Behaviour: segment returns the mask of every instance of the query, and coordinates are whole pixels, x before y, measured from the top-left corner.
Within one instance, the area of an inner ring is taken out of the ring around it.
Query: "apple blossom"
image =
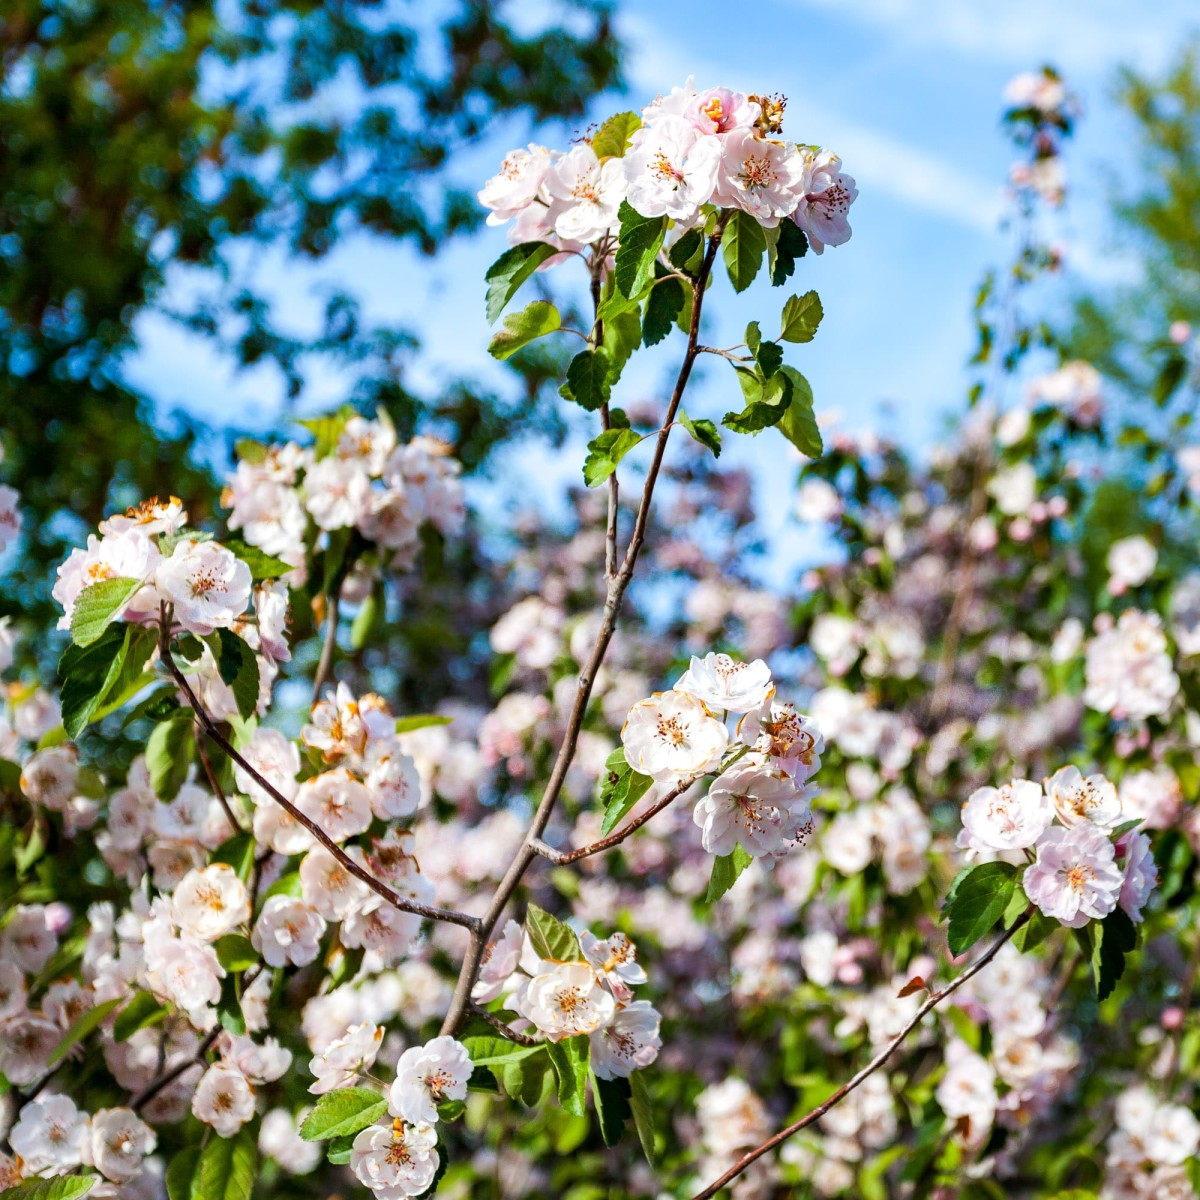
[[[673,780],[683,776],[701,774],[716,768],[729,741],[725,726],[712,717],[704,704],[685,692],[656,693],[633,706],[622,729],[621,736],[628,762],[634,769],[655,779]]]
[[[471,1059],[466,1047],[452,1037],[440,1036],[420,1046],[410,1047],[401,1055],[396,1067],[396,1078],[391,1086],[389,1111],[411,1124],[436,1123],[438,1119],[438,1106],[447,1101],[466,1099],[467,1084],[473,1069]]]
[[[659,1035],[660,1015],[648,1001],[638,1000],[619,1005],[609,1022],[589,1035],[592,1068],[597,1077],[602,1079],[627,1078],[633,1070],[643,1068],[655,1061],[662,1043]]]
[[[219,1137],[230,1138],[253,1117],[255,1109],[254,1093],[245,1077],[237,1068],[219,1061],[205,1071],[196,1088],[191,1104],[191,1112],[199,1121],[211,1126]]]
[[[53,1175],[65,1174],[82,1163],[88,1136],[88,1115],[79,1110],[70,1098],[64,1095],[51,1095],[33,1099],[24,1107],[8,1138],[13,1151],[21,1158],[24,1171],[32,1174]]]
[[[701,828],[704,848],[712,854],[729,854],[739,842],[753,858],[783,853],[789,841],[806,841],[813,828],[810,802],[817,790],[811,785],[799,789],[791,777],[774,771],[758,760],[748,757],[733,765],[712,783],[708,793],[694,808],[694,821]]]
[[[851,231],[848,220],[848,212],[858,193],[854,179],[841,171],[841,157],[827,150],[814,151],[808,148],[800,148],[803,172],[798,188],[802,198],[790,217],[806,235],[815,253],[821,254],[826,246],[841,246],[850,239]]]
[[[997,788],[985,786],[974,791],[962,807],[963,828],[957,844],[975,853],[1002,852],[1032,847],[1054,820],[1054,808],[1040,785],[1027,780],[1015,779]]]
[[[361,1022],[350,1027],[343,1036],[336,1038],[310,1060],[309,1069],[316,1081],[308,1086],[310,1092],[319,1095],[338,1088],[353,1086],[360,1072],[368,1070],[373,1064],[383,1039],[383,1028],[370,1022]]]
[[[211,943],[250,919],[249,895],[243,882],[231,867],[223,863],[215,863],[203,869],[189,872],[176,887],[172,899],[172,913],[181,933]]]
[[[1122,819],[1122,807],[1117,791],[1113,784],[1102,775],[1096,774],[1084,777],[1075,766],[1063,767],[1046,781],[1046,791],[1060,820],[1068,826],[1087,821],[1103,830],[1113,829]]]
[[[316,910],[301,900],[285,895],[275,895],[267,898],[255,923],[250,939],[269,966],[280,967],[288,963],[298,966],[306,965],[315,959],[319,951],[319,942],[325,931],[325,922]]]
[[[88,1159],[106,1178],[117,1184],[127,1183],[141,1172],[145,1158],[154,1152],[157,1140],[154,1131],[129,1108],[112,1108],[97,1111],[91,1118],[88,1147]]]
[[[645,134],[621,161],[628,185],[627,202],[644,217],[667,216],[685,225],[695,220],[702,205],[712,199],[721,157],[721,145],[717,139],[703,135],[685,117],[666,114],[647,124]]]
[[[162,597],[173,606],[174,619],[184,630],[199,635],[208,635],[218,628],[230,628],[246,609],[251,599],[252,584],[250,569],[229,550],[215,542],[184,539],[176,545],[170,557],[160,563],[155,572],[155,586]]]
[[[736,661],[726,654],[710,652],[703,659],[693,656],[689,668],[675,683],[674,689],[692,695],[711,709],[743,714],[760,708],[773,691],[770,669],[761,659],[749,663]]]
[[[432,1126],[427,1124],[409,1124],[397,1118],[390,1126],[370,1126],[358,1133],[354,1140],[350,1164],[359,1181],[385,1200],[407,1196],[418,1196],[427,1191],[438,1169],[439,1156],[436,1150],[436,1135]]]
[[[616,1006],[612,994],[601,987],[592,968],[587,963],[560,963],[533,976],[517,1001],[517,1010],[550,1040],[555,1042],[581,1034],[589,1034],[605,1025],[613,1016]]]
[[[1100,829],[1085,821],[1067,828],[1051,827],[1042,834],[1036,845],[1036,861],[1023,872],[1023,887],[1030,900],[1045,914],[1072,928],[1082,927],[1090,919],[1101,919],[1116,908],[1124,882],[1123,872],[1116,866],[1112,843]]]

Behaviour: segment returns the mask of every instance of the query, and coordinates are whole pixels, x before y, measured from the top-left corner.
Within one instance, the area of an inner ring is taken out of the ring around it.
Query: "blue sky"
[[[618,4],[618,26],[627,44],[628,96],[599,98],[593,117],[640,105],[693,73],[700,87],[720,84],[747,91],[781,91],[789,96],[785,133],[835,149],[859,184],[851,243],[800,263],[795,284],[821,292],[826,316],[817,340],[789,357],[813,383],[818,413],[836,413],[843,428],[883,428],[915,448],[929,445],[963,401],[970,344],[969,300],[984,268],[1004,260],[1004,242],[995,230],[1010,153],[999,128],[1001,93],[1011,75],[1051,61],[1083,98],[1085,114],[1069,159],[1072,194],[1058,230],[1077,278],[1093,282],[1117,278],[1130,267],[1114,254],[1104,204],[1106,192],[1136,161],[1121,147],[1129,132],[1109,96],[1120,63],[1153,70],[1165,65],[1200,17],[1192,0],[1156,0],[1152,6],[1109,0],[786,0],[750,5],[664,0]],[[348,283],[362,298],[368,315],[408,323],[425,343],[415,370],[430,385],[463,371],[487,379],[497,368],[487,357],[481,274],[506,245],[502,229],[461,241],[433,262],[365,238],[350,241],[316,268],[301,270],[268,252],[253,265],[257,282],[275,292],[285,317],[301,325],[314,320],[323,286]],[[128,373],[167,409],[180,406],[216,422],[230,418],[269,428],[282,406],[281,382],[267,369],[236,373],[201,342],[150,316]],[[795,465],[778,437],[762,435],[729,451],[754,469],[771,533],[781,533],[784,507],[769,502],[790,487]],[[746,320],[761,316],[767,328],[786,293],[759,283],[741,298],[714,292],[718,344],[736,343]],[[460,181],[480,185],[508,149],[531,133],[514,122],[455,164]],[[718,418],[736,398],[732,379],[711,367],[702,377],[688,411]],[[668,346],[623,380],[624,400],[659,393],[677,347]],[[535,26],[560,10],[541,0],[513,0],[504,10],[516,23]],[[332,374],[317,380],[302,400],[307,410],[341,402],[343,381]],[[576,128],[540,130],[541,141],[563,145]],[[579,455],[564,454],[560,478],[578,478]],[[543,455],[537,460],[542,479],[553,476]]]

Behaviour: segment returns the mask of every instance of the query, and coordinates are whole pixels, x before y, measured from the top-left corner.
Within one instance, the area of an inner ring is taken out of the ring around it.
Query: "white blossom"
[[[710,653],[702,659],[693,656],[689,668],[674,684],[675,690],[687,693],[702,701],[708,708],[742,714],[759,709],[772,692],[771,671],[761,658],[750,662],[739,662],[722,653]]]
[[[452,1037],[440,1035],[422,1046],[409,1047],[400,1057],[396,1067],[396,1076],[390,1090],[390,1112],[408,1123],[435,1123],[438,1119],[438,1106],[447,1101],[465,1099],[473,1067],[470,1056],[465,1046]]]
[[[672,780],[713,770],[719,763],[728,742],[728,734],[724,725],[712,717],[703,703],[684,692],[657,693],[633,706],[621,732],[628,764],[635,770],[659,780]]]
[[[196,1088],[190,1109],[197,1119],[213,1128],[217,1135],[223,1138],[230,1138],[253,1117],[255,1110],[254,1093],[244,1075],[237,1068],[219,1061],[205,1071]]]
[[[176,545],[170,557],[160,563],[155,573],[155,584],[162,597],[173,605],[175,621],[186,631],[203,636],[219,628],[230,628],[245,611],[251,599],[252,583],[250,568],[225,547],[210,541],[194,541],[185,539]]]

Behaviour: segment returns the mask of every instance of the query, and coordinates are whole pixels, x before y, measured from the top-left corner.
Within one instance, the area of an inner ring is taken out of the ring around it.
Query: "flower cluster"
[[[619,234],[618,213],[623,200],[644,217],[669,217],[681,231],[694,227],[716,208],[745,212],[769,229],[788,219],[801,229],[816,252],[845,243],[851,235],[847,213],[858,193],[853,179],[841,171],[841,161],[833,152],[780,139],[785,99],[779,96],[747,95],[720,87],[697,91],[690,80],[633,114],[619,116],[620,132],[611,136],[611,125],[564,153],[534,145],[508,153],[499,171],[479,193],[479,201],[490,210],[488,224],[513,223],[509,233],[512,243],[547,242],[564,253],[577,253],[597,244],[610,254]]]
[[[1159,614],[1129,609],[1121,613],[1115,624],[1106,613],[1096,620],[1097,635],[1086,646],[1086,687],[1083,700],[1091,707],[1119,718],[1138,720],[1167,714],[1179,692],[1180,682],[1175,672]]]
[[[1123,823],[1120,799],[1114,785],[1102,775],[1083,776],[1077,768],[1068,765],[1041,785],[1017,778],[998,788],[985,786],[973,792],[963,807],[959,845],[974,853],[995,855],[1029,850],[1035,858],[1022,877],[1025,894],[1046,915],[1073,929],[1105,917],[1119,906],[1134,923],[1142,922],[1142,910],[1159,880],[1147,836],[1130,828],[1138,822]]]
[[[1200,1153],[1200,1122],[1186,1106],[1159,1100],[1148,1086],[1139,1085],[1128,1088],[1120,1095],[1115,1105],[1116,1131],[1108,1140],[1102,1200],[1148,1200],[1152,1197],[1190,1200],[1196,1195],[1186,1163]]]
[[[240,530],[248,543],[296,568],[288,580],[299,585],[306,575],[306,556],[316,537],[353,529],[374,546],[393,569],[408,568],[419,546],[419,530],[426,521],[448,537],[460,531],[466,512],[459,463],[449,456],[446,444],[424,435],[400,445],[393,424],[383,415],[373,420],[353,415],[327,419],[317,429],[326,439],[307,449],[294,442],[272,446],[243,445],[242,456],[223,493],[230,529]]]

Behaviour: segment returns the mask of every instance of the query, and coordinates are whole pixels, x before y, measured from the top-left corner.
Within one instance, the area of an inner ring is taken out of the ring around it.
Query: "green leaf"
[[[630,1102],[636,1129],[642,1148],[648,1162],[652,1168],[656,1167],[657,1155],[655,1140],[655,1130],[652,1106],[643,1076],[642,1071],[634,1071],[629,1078],[631,1093]]]
[[[721,449],[721,438],[718,428],[712,420],[702,419],[694,421],[681,408],[678,418],[680,424],[694,439],[712,451],[714,457],[719,457]]]
[[[300,1135],[306,1140],[313,1141],[352,1136],[376,1122],[388,1111],[388,1100],[378,1092],[364,1087],[335,1089],[320,1096],[315,1107],[305,1118],[300,1127]]]
[[[746,434],[756,434],[766,428],[779,424],[787,413],[793,394],[793,384],[786,369],[780,370],[765,380],[751,372],[737,367],[737,374],[748,403],[740,413],[726,413],[722,423],[734,432]]]
[[[563,398],[574,401],[589,411],[597,411],[608,401],[611,389],[609,380],[610,360],[607,352],[602,346],[592,350],[585,350],[575,356],[568,367],[567,380],[558,391]]]
[[[124,609],[129,600],[144,585],[142,580],[129,577],[114,577],[89,585],[80,592],[76,600],[70,623],[71,636],[76,645],[82,647],[90,646],[99,639],[110,624]]]
[[[254,1188],[258,1156],[255,1134],[250,1126],[244,1126],[234,1137],[227,1139],[214,1136],[202,1150],[192,1180],[190,1200],[249,1200]]]
[[[655,284],[648,297],[643,323],[643,341],[647,347],[658,343],[668,336],[685,303],[685,289],[680,279],[665,279]]]
[[[231,866],[244,882],[248,881],[254,862],[256,843],[251,833],[243,832],[231,837],[217,848],[210,857],[210,863],[221,863]]]
[[[462,1043],[467,1050],[473,1064],[477,1066],[489,1067],[523,1059],[535,1054],[541,1049],[541,1045],[524,1046],[502,1037],[485,1035],[464,1038]]]
[[[823,316],[823,307],[816,292],[810,290],[802,296],[792,296],[786,302],[782,312],[780,337],[784,340],[796,343],[803,343],[812,341]]]
[[[191,1200],[192,1184],[200,1154],[200,1149],[189,1147],[178,1152],[172,1159],[166,1171],[165,1182],[169,1200]]]
[[[630,356],[641,344],[641,321],[639,312],[635,308],[615,315],[604,324],[603,337],[603,346],[609,356],[608,380],[610,387],[617,383]]]
[[[429,727],[450,725],[453,721],[453,717],[431,714],[419,714],[406,717],[397,718],[395,725],[395,731],[398,735]]]
[[[666,229],[666,217],[647,218],[636,212],[627,201],[622,201],[618,214],[620,223],[619,243],[615,259],[614,275],[619,292],[626,297],[631,297],[642,291],[654,279],[654,265],[658,254],[662,247]]]
[[[1010,929],[1013,925],[1029,907],[1029,901],[1019,881],[1014,887],[1011,899],[1002,916],[1002,921],[1005,929]]]
[[[190,708],[178,711],[166,720],[158,723],[152,731],[146,745],[146,762],[152,787],[159,799],[168,801],[174,798],[185,781],[191,764],[194,746],[193,717]]]
[[[79,1176],[65,1176],[49,1179],[30,1179],[2,1192],[4,1200],[75,1200],[88,1194],[101,1179],[97,1173]]]
[[[280,578],[293,570],[294,566],[251,545],[240,539],[234,538],[226,538],[220,543],[229,550],[250,569],[252,580],[257,581]]]
[[[1052,934],[1063,927],[1058,922],[1035,909],[1029,920],[1013,935],[1012,943],[1021,952],[1030,952],[1043,942]]]
[[[557,1077],[559,1102],[564,1111],[576,1116],[584,1116],[588,1072],[590,1043],[587,1036],[582,1035],[546,1044],[550,1061]]]
[[[792,386],[792,393],[789,405],[777,427],[784,436],[802,453],[811,458],[818,458],[823,452],[823,441],[814,415],[812,391],[807,379],[794,368],[784,365],[779,373],[787,377]]]
[[[512,247],[499,257],[486,272],[485,279],[487,283],[486,302],[486,311],[489,324],[494,324],[516,292],[541,264],[558,252],[551,244],[539,242],[528,242]]]
[[[768,379],[779,370],[783,361],[783,349],[775,342],[766,342],[761,344],[755,352],[755,357],[760,371],[764,379]]]
[[[540,907],[529,904],[525,926],[535,952],[542,959],[557,962],[570,962],[583,961],[576,934],[566,925]]]
[[[632,1114],[630,1102],[631,1090],[628,1079],[618,1078],[608,1080],[597,1077],[593,1072],[591,1076],[592,1092],[602,1135],[605,1145],[613,1146],[619,1143],[623,1135],[625,1125]]]
[[[258,706],[260,674],[257,658],[252,648],[240,637],[230,629],[221,628],[216,631],[218,641],[217,666],[222,681],[231,687],[239,715],[247,721],[255,712]]]
[[[761,329],[758,321],[752,321],[748,323],[744,336],[744,340],[752,355],[757,356],[761,343]]]
[[[123,1003],[123,998],[119,997],[103,1002],[81,1014],[72,1024],[51,1053],[47,1061],[47,1067],[52,1068],[58,1064],[72,1048],[88,1036],[117,1008]]]
[[[753,862],[753,857],[738,843],[730,854],[715,856],[705,900],[705,904],[712,904],[729,890],[748,866]]]
[[[613,473],[624,456],[642,441],[643,436],[628,428],[617,428],[603,431],[587,445],[588,453],[583,466],[585,484],[590,488],[599,486]]]
[[[794,272],[796,261],[805,255],[808,249],[808,242],[804,233],[791,220],[783,220],[775,230],[767,231],[768,253],[768,261],[772,286],[782,286]]]
[[[351,624],[350,637],[351,649],[356,652],[363,650],[377,630],[381,629],[386,610],[386,602],[382,580],[378,580],[362,603]]]
[[[236,932],[219,937],[214,946],[220,965],[228,972],[239,972],[246,971],[260,962],[261,957],[255,950],[249,938]]]
[[[977,865],[961,875],[956,881],[943,909],[943,917],[949,921],[948,942],[952,955],[962,955],[991,930],[1003,915],[1011,899],[1017,884],[1017,870],[1011,864],[999,862]]]
[[[68,738],[77,739],[89,723],[105,697],[121,675],[133,626],[109,626],[89,646],[69,645],[59,661],[59,674],[62,681],[61,697],[63,726]]]
[[[344,406],[336,412],[315,417],[297,420],[298,424],[313,434],[315,439],[314,450],[315,458],[319,460],[333,454],[350,417],[355,415],[354,409]]]
[[[504,318],[504,328],[494,335],[488,347],[489,353],[498,360],[505,360],[526,345],[561,328],[561,318],[558,310],[554,304],[539,300],[531,303],[519,312],[510,314]]]
[[[350,1162],[353,1152],[353,1137],[333,1138],[327,1148],[327,1161],[335,1165],[344,1165]]]
[[[704,239],[700,229],[691,229],[684,234],[673,244],[668,253],[668,259],[673,267],[694,275],[699,269],[703,259]]]
[[[113,1029],[113,1037],[116,1042],[126,1041],[136,1031],[159,1023],[167,1017],[169,1010],[149,992],[138,990],[115,1018]]]
[[[637,310],[650,293],[653,283],[648,283],[641,291],[633,296],[627,297],[615,289],[602,303],[596,313],[597,320],[607,323],[624,314]]]
[[[762,227],[755,218],[738,210],[726,224],[722,238],[722,255],[734,290],[739,293],[745,290],[756,276],[761,267],[767,244]]]
[[[605,773],[602,778],[600,800],[605,810],[601,828],[602,836],[609,834],[650,788],[652,779],[633,770],[627,762],[623,748],[618,748],[609,755],[605,765]]]
[[[1111,995],[1124,972],[1126,957],[1137,945],[1137,928],[1124,910],[1119,907],[1100,921],[1092,923],[1093,939],[1091,963],[1097,998],[1101,1002]]]
[[[547,1043],[542,1043],[536,1048],[538,1052],[523,1059],[511,1060],[497,1066],[493,1071],[507,1095],[518,1099],[528,1107],[533,1108],[538,1106],[546,1089],[546,1076],[550,1069],[549,1057],[545,1052]]]
[[[641,116],[633,112],[623,112],[614,115],[603,123],[592,138],[592,150],[600,160],[607,157],[623,157],[628,149],[630,137],[642,126]]]

